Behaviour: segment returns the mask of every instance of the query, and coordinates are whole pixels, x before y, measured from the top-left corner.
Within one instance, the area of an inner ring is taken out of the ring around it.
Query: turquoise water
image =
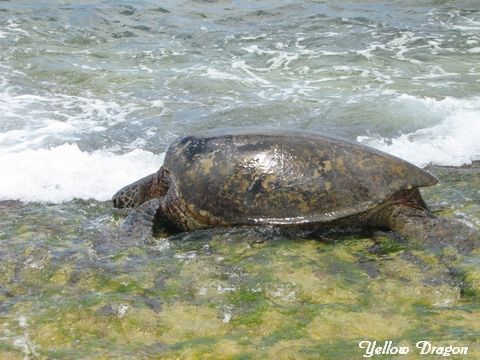
[[[247,125],[267,125],[326,132],[362,142],[410,161],[440,176],[440,185],[423,193],[438,215],[457,218],[472,226],[480,227],[480,196],[478,162],[480,158],[480,5],[475,1],[361,1],[357,2],[225,1],[88,1],[0,1],[0,267],[0,355],[4,358],[229,358],[308,358],[361,357],[360,340],[393,341],[414,348],[416,341],[425,340],[455,346],[470,346],[473,359],[478,348],[478,254],[463,257],[414,249],[383,234],[332,234],[321,239],[304,234],[251,233],[247,230],[182,234],[167,240],[169,246],[123,248],[114,242],[114,231],[124,218],[112,212],[109,199],[119,188],[160,168],[166,148],[176,137],[196,130]]]
[[[161,3],[142,1],[120,4],[98,1],[85,3],[47,1],[34,3],[2,2],[0,6],[0,71],[0,144],[2,173],[0,199],[61,202],[75,198],[105,200],[121,186],[160,166],[165,148],[177,136],[199,129],[259,124],[324,131],[369,144],[423,166],[430,163],[459,166],[480,159],[479,126],[480,103],[478,95],[480,71],[477,58],[480,52],[478,3],[462,1],[452,4],[424,2],[306,2],[187,2],[175,1]],[[72,173],[83,181],[72,181]]]

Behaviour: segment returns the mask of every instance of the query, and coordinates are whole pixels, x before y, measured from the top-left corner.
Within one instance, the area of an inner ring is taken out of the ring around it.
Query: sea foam
[[[150,152],[138,149],[122,155],[117,155],[107,150],[98,150],[90,153],[81,151],[76,144],[64,144],[50,149],[27,150],[20,152],[7,152],[0,149],[0,184],[0,200],[18,200],[26,202],[59,203],[77,198],[104,201],[110,199],[115,192],[122,187],[150,173],[157,171],[163,162],[164,154],[155,155]]]
[[[440,122],[429,127],[425,127],[410,133],[405,133],[395,138],[385,138],[377,135],[367,136],[358,136],[357,141],[376,148],[409,161],[421,167],[431,164],[449,166],[459,166],[472,163],[472,161],[480,160],[480,99],[466,99],[446,98],[442,100],[437,100],[430,98],[423,99],[407,95],[402,95],[397,99],[410,108],[422,107],[429,110],[431,114],[441,118]]]
[[[72,139],[61,145],[50,147],[42,142],[43,136],[28,133],[28,127],[0,134],[0,139],[4,134],[3,147],[0,151],[0,200],[18,200],[26,202],[59,203],[77,198],[104,201],[109,200],[118,189],[150,173],[157,171],[163,162],[164,154],[157,155],[145,150],[137,149],[121,154],[117,153],[119,149],[107,149],[91,151],[82,151]],[[396,137],[390,138],[374,133],[357,137],[358,141],[402,158],[422,167],[431,164],[454,166],[460,166],[480,159],[480,98],[459,99],[455,98],[445,98],[441,100],[430,98],[421,98],[408,95],[401,95],[396,97],[394,106],[386,107],[396,114],[396,119],[412,118],[408,125],[396,124],[398,129],[411,127],[418,120],[417,130],[403,133]],[[42,133],[51,132],[59,138],[60,134],[67,138],[72,129],[52,128],[55,124],[77,128],[72,120],[66,124],[59,122],[48,122]],[[28,140],[31,136],[34,140],[35,144]]]

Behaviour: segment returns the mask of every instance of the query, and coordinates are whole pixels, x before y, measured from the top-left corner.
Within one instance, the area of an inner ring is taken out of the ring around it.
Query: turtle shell
[[[421,169],[403,160],[361,144],[322,134],[273,128],[238,128],[222,131],[205,131],[178,138],[168,149],[163,166],[176,186],[180,202],[192,215],[203,223],[215,225],[263,224],[280,225],[294,225],[323,223],[354,215],[371,209],[402,190],[437,184],[437,179]]]

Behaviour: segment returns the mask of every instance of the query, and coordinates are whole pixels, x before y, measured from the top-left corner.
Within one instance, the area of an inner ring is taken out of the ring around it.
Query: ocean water
[[[199,129],[258,124],[328,132],[362,142],[404,158],[420,166],[431,164],[459,166],[480,159],[480,22],[476,1],[460,1],[453,4],[385,1],[335,2],[306,1],[300,4],[290,1],[250,2],[246,1],[184,2],[131,1],[120,4],[107,1],[72,2],[58,1],[20,2],[0,2],[0,200],[59,203],[78,198],[105,201],[120,187],[158,168],[168,144],[176,137]]]
[[[239,0],[128,0],[122,1],[0,0],[0,358],[168,358],[197,359],[208,353],[217,358],[305,358],[359,358],[358,340],[397,340],[413,346],[427,332],[430,340],[478,350],[479,255],[475,254],[462,261],[406,248],[383,237],[360,234],[343,243],[288,239],[274,233],[279,245],[259,244],[259,234],[232,229],[219,234],[199,233],[176,235],[166,253],[154,248],[116,249],[108,233],[124,220],[111,210],[110,197],[120,188],[160,168],[168,145],[177,137],[198,130],[239,126],[264,125],[325,132],[364,143],[427,168],[440,178],[440,185],[425,191],[427,201],[442,215],[454,216],[471,226],[480,228],[480,3],[476,0],[243,1]]]

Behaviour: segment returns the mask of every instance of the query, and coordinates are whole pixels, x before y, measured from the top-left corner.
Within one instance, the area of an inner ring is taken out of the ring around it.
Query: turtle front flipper
[[[131,212],[125,221],[121,228],[123,235],[127,240],[130,239],[138,243],[143,242],[148,243],[152,243],[154,239],[152,231],[155,218],[157,212],[161,207],[162,198],[155,198],[144,203]]]

